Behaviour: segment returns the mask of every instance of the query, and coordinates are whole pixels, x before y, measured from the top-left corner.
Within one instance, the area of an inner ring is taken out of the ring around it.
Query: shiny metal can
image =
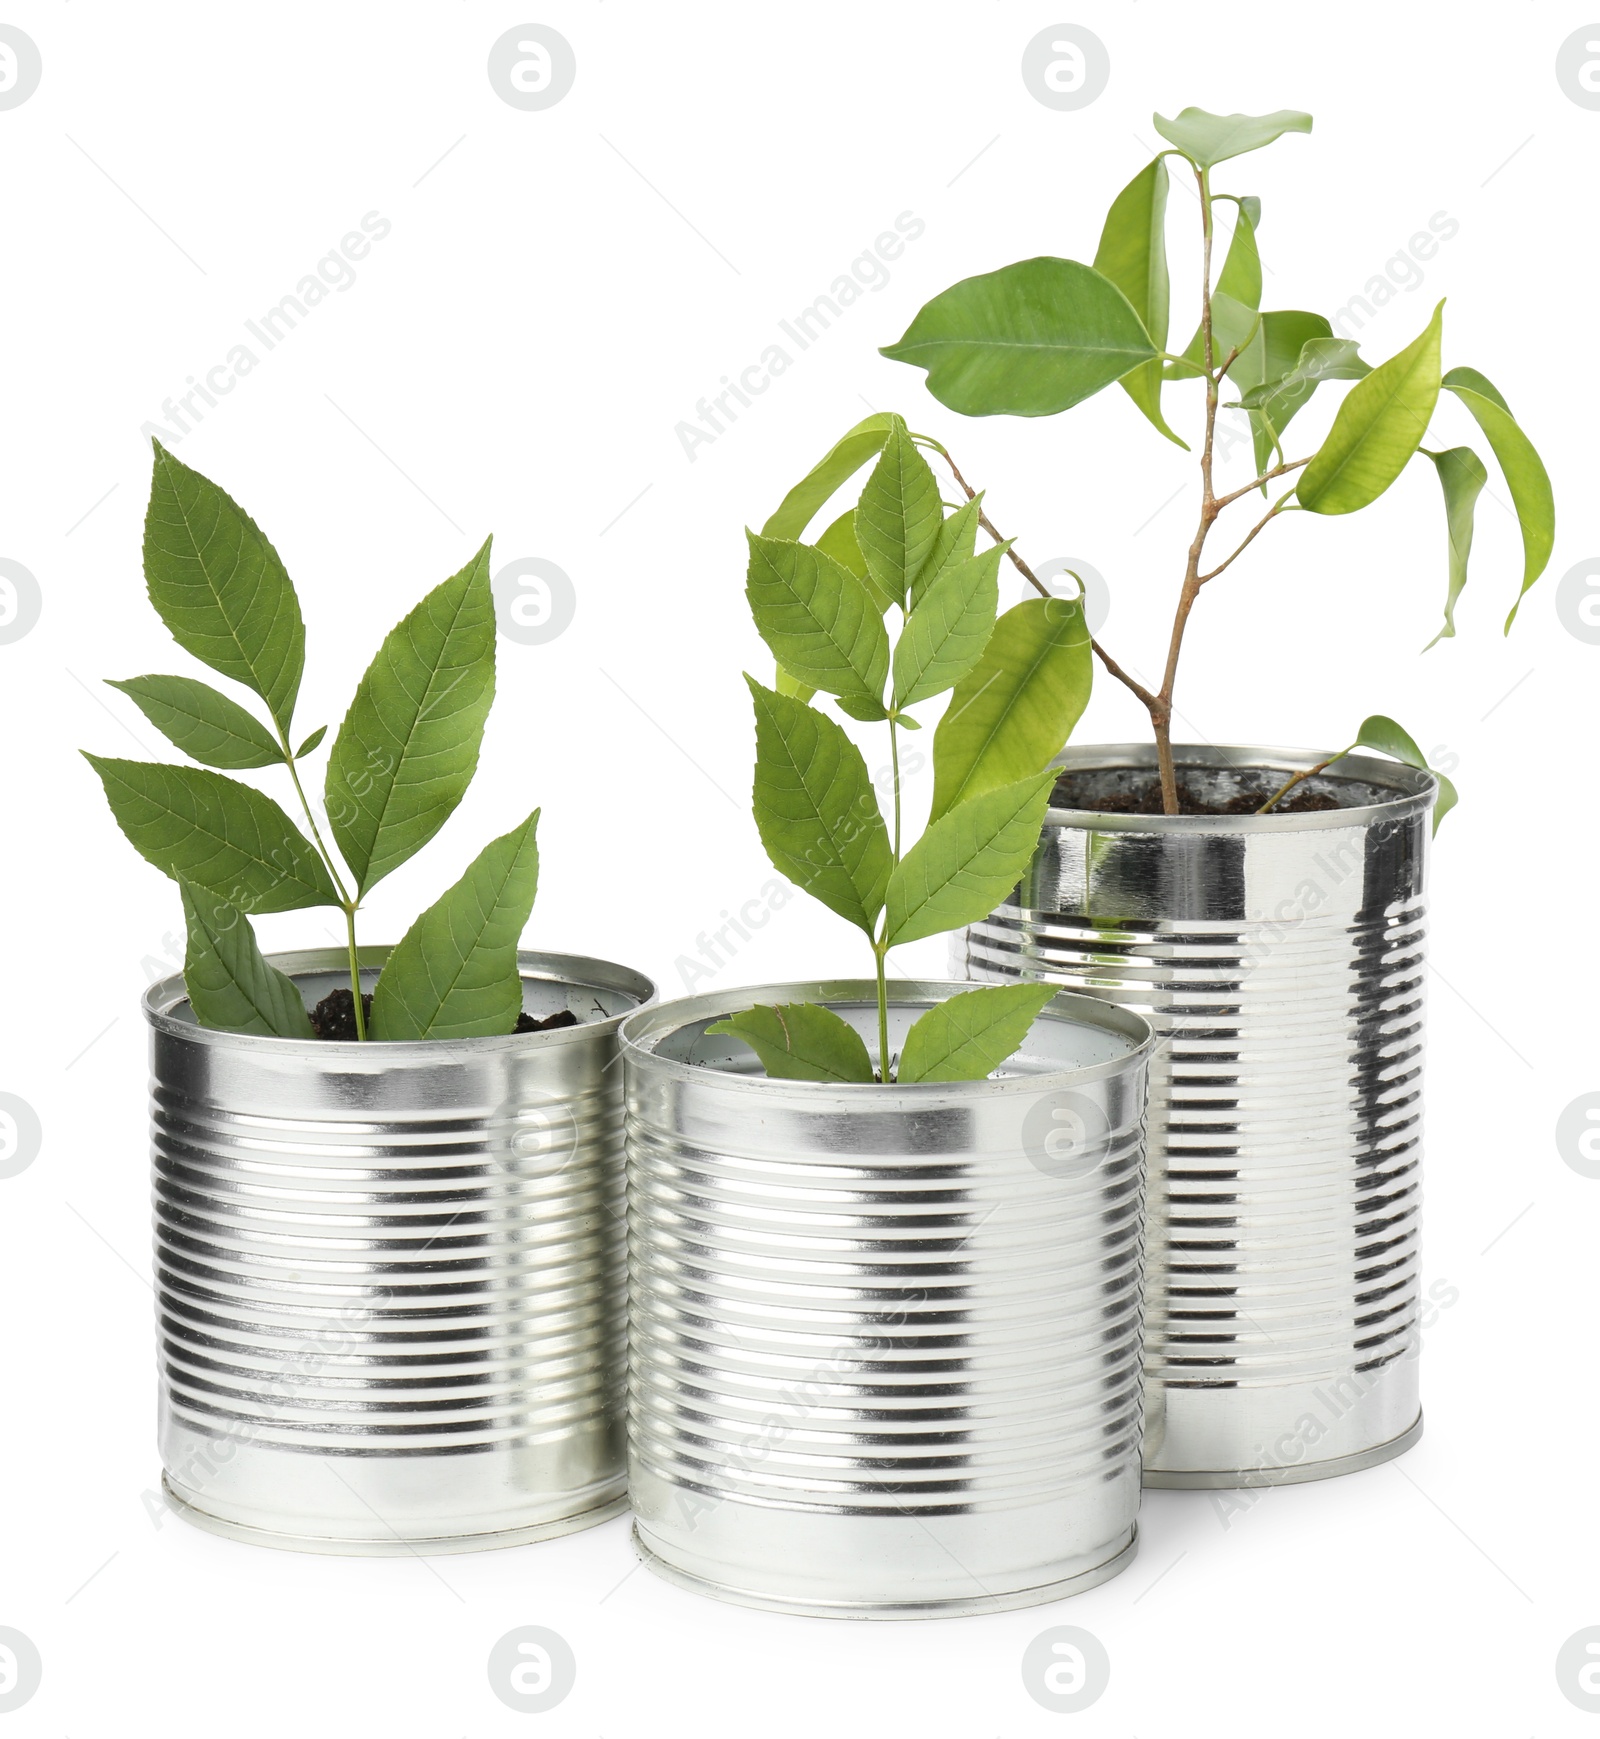
[[[1106,812],[1152,776],[1151,745],[1069,748],[1030,873],[1009,902],[956,940],[955,969],[982,981],[1042,976],[1148,1017],[1158,1037],[1150,1068],[1145,1484],[1164,1487],[1219,1488],[1294,1483],[1357,1470],[1401,1454],[1421,1433],[1417,1372],[1425,879],[1435,778],[1387,760],[1350,755],[1302,787],[1340,805],[1307,813],[1174,816]],[[1176,747],[1181,779],[1213,801],[1264,802],[1289,776],[1326,758],[1278,748]]]
[[[192,1019],[180,974],[153,985],[144,1000],[151,1045],[160,1440],[168,1499],[189,1521],[229,1537],[309,1551],[371,1555],[450,1552],[522,1543],[585,1527],[622,1511],[625,1500],[625,1222],[618,1026],[655,993],[643,975],[600,960],[521,953],[524,1009],[540,1018],[570,1008],[580,1025],[500,1038],[386,1043],[272,1039],[205,1029]],[[272,956],[312,1002],[349,980],[344,952],[321,950]],[[370,989],[388,950],[362,950],[362,979]]]
[[[630,1481],[640,1556],[669,1581],[735,1603],[811,1616],[921,1618],[1034,1605],[1098,1584],[1124,1568],[1134,1554],[1139,1493],[1139,1348],[1146,1023],[1135,1013],[1066,993],[1047,1006],[1021,1052],[985,1081],[843,1086],[767,1078],[742,1043],[705,1032],[720,1017],[756,1003],[825,1002],[877,1046],[875,986],[870,980],[766,986],[682,999],[632,1016],[621,1029],[627,1079],[631,1294]],[[891,1040],[897,1047],[914,1018],[963,987],[935,981],[891,986]]]

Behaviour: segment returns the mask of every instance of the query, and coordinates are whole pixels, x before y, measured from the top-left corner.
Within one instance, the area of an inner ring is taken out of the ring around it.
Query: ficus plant
[[[150,602],[181,648],[255,697],[257,710],[192,677],[147,675],[113,682],[196,767],[88,755],[123,833],[147,860],[178,883],[187,923],[185,990],[200,1025],[289,1039],[318,1036],[299,991],[260,951],[247,915],[331,906],[345,915],[354,1037],[381,1040],[450,1039],[511,1033],[524,1023],[516,949],[538,885],[537,810],[483,850],[393,948],[364,1007],[356,934],[357,913],[372,888],[431,841],[460,802],[472,780],[494,691],[495,627],[487,542],[462,570],[431,591],[386,637],[361,682],[328,752],[324,792],[327,823],[343,867],[327,843],[304,789],[300,768],[325,739],[324,725],[291,748],[305,653],[305,630],[295,588],[273,545],[230,495],[156,444],[142,559]],[[227,773],[281,768],[307,826],[303,832],[272,797]]]
[[[1338,516],[1368,507],[1419,457],[1438,477],[1445,513],[1448,577],[1440,639],[1455,635],[1455,607],[1466,582],[1476,503],[1489,471],[1473,448],[1428,439],[1443,393],[1464,409],[1494,455],[1519,522],[1523,555],[1520,586],[1505,625],[1549,561],[1554,539],[1554,497],[1545,467],[1496,386],[1472,367],[1441,368],[1442,301],[1418,337],[1375,367],[1318,312],[1262,308],[1261,204],[1254,196],[1220,191],[1212,179],[1218,167],[1313,126],[1310,115],[1286,110],[1262,116],[1218,115],[1187,107],[1176,118],[1152,117],[1167,146],[1120,191],[1106,216],[1093,262],[1041,256],[961,281],[932,299],[883,355],[926,369],[928,389],[941,404],[967,415],[1054,416],[1117,382],[1158,434],[1190,451],[1168,422],[1165,390],[1198,384],[1203,400],[1198,447],[1199,501],[1160,680],[1153,688],[1137,680],[1096,641],[1092,649],[1107,673],[1131,691],[1148,712],[1155,736],[1163,810],[1178,814],[1180,797],[1171,748],[1173,703],[1186,627],[1201,591],[1228,570],[1272,522],[1292,512]],[[1165,241],[1171,169],[1192,177],[1202,243],[1196,330],[1180,352],[1168,348],[1170,285]],[[1218,412],[1225,405],[1245,413],[1252,437],[1255,475],[1235,487],[1216,478]],[[1293,458],[1285,442],[1291,423],[1323,385],[1348,388],[1321,443]],[[1357,741],[1419,766],[1427,764],[1412,739],[1389,719],[1368,719]],[[1259,496],[1266,508],[1223,554],[1211,553],[1212,535],[1225,513]],[[1232,229],[1220,270],[1212,277],[1219,208],[1232,208]],[[1444,779],[1435,822],[1455,797]],[[1269,797],[1263,811],[1279,803],[1298,778]],[[1013,551],[1018,569],[1042,592],[1038,579]]]
[[[890,948],[977,921],[1014,887],[1033,854],[1055,776],[1050,766],[1088,699],[1093,663],[1080,602],[1032,598],[998,615],[998,573],[1005,544],[978,549],[981,498],[948,507],[915,438],[898,415],[881,414],[853,428],[789,494],[759,533],[750,532],[746,595],[758,630],[780,666],[774,688],[747,676],[756,716],[753,813],[773,866],[863,933],[875,962],[878,1040],[877,1065],[855,1027],[820,1003],[754,1007],[708,1028],[748,1043],[772,1077],[845,1083],[958,1081],[983,1078],[1015,1051],[1057,987],[1034,983],[962,992],[924,1012],[909,1029],[896,1068],[889,1041],[886,959]],[[903,838],[900,738],[923,725],[917,711],[949,694],[933,736],[934,789],[929,824],[914,842]],[[886,819],[864,757],[832,709],[886,730],[890,811]],[[808,543],[801,538],[827,500],[868,461],[875,461],[855,505]]]

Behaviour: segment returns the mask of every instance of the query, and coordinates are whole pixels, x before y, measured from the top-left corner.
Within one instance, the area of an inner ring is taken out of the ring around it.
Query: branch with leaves
[[[343,863],[331,852],[305,793],[299,766],[324,740],[325,725],[290,750],[305,653],[305,630],[295,589],[272,543],[231,496],[156,444],[143,564],[150,601],[181,648],[261,701],[265,720],[209,684],[187,676],[144,676],[114,683],[197,768],[86,755],[127,838],[147,860],[178,883],[187,921],[185,985],[195,1017],[204,1026],[267,1036],[310,1039],[315,1033],[300,993],[260,952],[247,915],[329,906],[344,913],[355,1036],[396,1040],[483,1036],[513,1032],[523,1007],[516,949],[537,892],[537,811],[484,850],[392,949],[372,991],[369,1027],[361,983],[355,916],[371,888],[428,844],[461,802],[475,771],[494,688],[495,627],[487,541],[465,568],[429,593],[383,641],[331,745],[325,783],[327,822]],[[274,799],[225,772],[283,767],[308,829],[302,832]]]
[[[780,666],[774,688],[747,677],[756,720],[755,819],[775,868],[864,933],[877,979],[877,1062],[858,1031],[833,1010],[812,1003],[748,1009],[710,1027],[750,1045],[771,1077],[842,1083],[951,1081],[983,1078],[1016,1050],[1056,986],[1008,985],[961,993],[923,1014],[910,1028],[896,1068],[889,1038],[887,956],[892,947],[973,923],[1012,891],[1032,857],[1055,777],[1051,764],[1087,702],[1092,674],[1090,641],[1077,601],[1032,599],[998,615],[998,570],[1007,546],[976,547],[983,506],[976,496],[946,514],[935,477],[902,418],[884,413],[859,423],[787,496],[759,533],[750,533],[746,596],[757,628]],[[913,709],[948,692],[950,697],[933,736],[934,791],[929,825],[914,843],[903,840],[899,733],[923,728]],[[811,703],[820,693],[851,719],[887,727],[893,819],[885,819],[862,753],[833,714]],[[857,502],[808,545],[801,538],[828,499],[869,461],[875,461]]]
[[[1453,395],[1475,422],[1499,465],[1519,522],[1524,552],[1520,588],[1505,625],[1508,633],[1522,597],[1548,565],[1554,538],[1554,496],[1544,466],[1498,390],[1476,369],[1441,370],[1442,302],[1419,337],[1376,368],[1319,313],[1263,309],[1259,199],[1214,190],[1215,167],[1312,127],[1310,115],[1286,110],[1263,116],[1218,116],[1190,107],[1174,118],[1152,117],[1170,148],[1161,152],[1118,194],[1106,218],[1093,264],[1042,256],[959,282],[929,302],[884,355],[926,369],[928,389],[941,404],[968,416],[1058,414],[1117,382],[1157,432],[1187,451],[1191,448],[1167,423],[1162,390],[1171,383],[1203,383],[1197,524],[1188,547],[1159,687],[1147,688],[1096,644],[1102,665],[1146,707],[1155,737],[1163,810],[1178,814],[1181,802],[1171,747],[1171,723],[1186,629],[1203,588],[1224,574],[1274,521],[1292,510],[1335,516],[1377,501],[1418,454],[1431,463],[1443,490],[1448,541],[1448,581],[1441,639],[1455,635],[1454,611],[1467,577],[1475,504],[1489,472],[1472,448],[1425,445],[1441,391]],[[1181,354],[1167,350],[1171,294],[1166,247],[1169,159],[1194,178],[1203,245],[1196,329]],[[1256,476],[1240,487],[1218,491],[1216,425],[1226,390],[1250,422]],[[1350,383],[1328,433],[1313,453],[1288,460],[1282,442],[1290,423],[1324,383]],[[1207,555],[1213,530],[1229,508],[1291,475],[1291,483],[1220,560]],[[1216,209],[1220,202],[1235,208],[1228,250],[1213,282]]]

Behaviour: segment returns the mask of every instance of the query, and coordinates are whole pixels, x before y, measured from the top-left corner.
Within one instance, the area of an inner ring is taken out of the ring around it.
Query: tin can
[[[463,1551],[546,1538],[602,1521],[625,1508],[625,1220],[617,1030],[625,1016],[654,997],[650,980],[622,966],[575,956],[520,954],[525,1009],[540,1018],[570,1008],[581,1024],[541,1032],[471,1040],[367,1043],[253,1037],[199,1027],[178,975],[152,986],[144,1001],[151,1045],[160,1440],[168,1499],[189,1521],[226,1536],[301,1550],[369,1555]],[[349,980],[345,954],[323,949],[272,957],[312,1002]],[[362,980],[370,989],[388,950],[362,950]]]
[[[1030,872],[1009,903],[957,939],[956,969],[982,981],[1042,976],[1147,1016],[1158,1037],[1150,1068],[1149,1152],[1151,1181],[1147,1259],[1145,1480],[1149,1486],[1211,1488],[1295,1483],[1358,1470],[1398,1455],[1420,1435],[1417,1364],[1425,879],[1435,778],[1387,760],[1350,755],[1303,786],[1341,806],[1312,812],[1168,817],[1103,810],[1149,780],[1156,760],[1149,744],[1069,748]],[[1211,799],[1259,802],[1324,756],[1270,748],[1176,747],[1180,778]]]
[[[670,1581],[734,1603],[822,1617],[911,1618],[1005,1609],[1057,1599],[1114,1576],[1133,1556],[1139,1491],[1139,1342],[1146,1022],[1098,1000],[1063,993],[1045,1009],[1021,1052],[985,1081],[847,1086],[769,1079],[742,1043],[705,1033],[718,1018],[756,1003],[822,1002],[850,1021],[876,1050],[876,990],[871,980],[770,986],[680,1000],[630,1017],[622,1032],[627,1077],[631,1288],[630,1481],[640,1555]],[[934,981],[891,986],[891,1042],[897,1048],[914,1018],[963,987]]]

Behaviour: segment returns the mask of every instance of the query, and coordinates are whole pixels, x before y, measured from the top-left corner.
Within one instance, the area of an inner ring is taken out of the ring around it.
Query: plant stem
[[[899,864],[901,853],[901,799],[897,733],[895,716],[891,714],[889,724],[893,786],[893,854],[895,863]]]
[[[890,1084],[889,1073],[890,1056],[888,1030],[886,967],[887,937],[873,943],[875,958],[878,1014],[879,1054],[879,1078],[881,1084]]]
[[[1335,762],[1352,752],[1359,744],[1353,744],[1309,768],[1295,774],[1266,801],[1255,813],[1259,815],[1267,814],[1292,790],[1303,781],[1320,773]]]
[[[366,1038],[365,1017],[360,978],[359,959],[355,926],[355,904],[347,904],[344,908],[347,925],[347,941],[353,1009],[357,1040],[363,1042]]]
[[[347,945],[355,1027],[358,1041],[366,1039],[355,923],[355,915],[359,905],[359,897],[352,898],[324,841],[298,775],[296,763],[283,731],[278,729],[279,746],[317,851],[339,894],[341,909],[346,913]]]

